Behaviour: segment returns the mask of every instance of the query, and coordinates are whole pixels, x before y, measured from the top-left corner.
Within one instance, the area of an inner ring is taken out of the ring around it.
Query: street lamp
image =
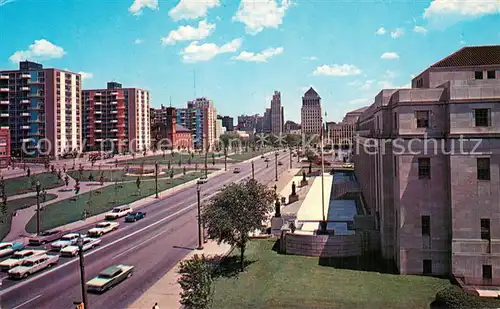
[[[275,181],[278,181],[278,167],[277,169],[278,164],[277,162],[278,154],[279,153],[275,152]]]
[[[254,177],[254,161],[251,161],[252,173],[252,179],[256,179]]]
[[[292,169],[292,149],[290,146],[289,151],[289,155],[290,165],[290,169]]]
[[[84,242],[82,237],[80,235],[77,240],[78,252],[79,253],[80,271],[81,283],[82,301],[85,309],[88,309],[88,304],[86,288],[85,276],[84,259],[83,250],[83,246]]]
[[[201,215],[201,200],[200,191],[201,189],[199,183],[197,186],[197,192],[198,212],[198,250],[203,250],[203,233]]]
[[[159,198],[158,191],[158,161],[155,161],[155,187],[156,193],[155,198]]]
[[[227,171],[227,148],[224,148],[224,159],[225,171]]]
[[[39,181],[37,181],[36,184],[36,189],[37,207],[37,237],[40,233],[40,201],[39,196],[40,198],[41,185]]]
[[[322,233],[326,233],[327,227],[327,223],[325,217],[325,211],[324,190],[325,192],[324,185],[324,137],[323,130],[324,132],[323,125],[323,120],[322,118],[321,131],[321,136],[320,134],[321,142],[321,171],[322,199],[322,221],[320,225],[320,226]],[[325,120],[326,118],[326,111],[325,113]],[[332,192],[334,192],[333,188],[332,187]]]
[[[207,163],[208,149],[207,150],[205,153],[205,163],[204,161],[205,165],[205,177],[208,177],[208,171],[207,173],[208,166],[207,168]]]

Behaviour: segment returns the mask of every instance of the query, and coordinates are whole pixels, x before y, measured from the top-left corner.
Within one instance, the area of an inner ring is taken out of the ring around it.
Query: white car
[[[76,233],[68,233],[61,237],[60,240],[54,242],[50,244],[50,249],[53,251],[59,251],[64,248],[71,245],[75,244],[80,236],[80,234]]]
[[[26,259],[21,265],[9,270],[8,274],[10,278],[16,279],[25,278],[32,274],[57,264],[59,260],[59,256],[55,255],[51,255],[43,254],[44,255],[39,255]]]
[[[102,222],[97,224],[95,228],[90,229],[87,233],[88,237],[99,237],[105,234],[117,229],[120,223],[116,222]]]
[[[28,250],[24,250],[16,252],[8,259],[4,260],[5,261],[0,262],[0,269],[4,270],[8,270],[13,268],[22,264],[23,261],[34,256],[44,254],[48,251],[44,250],[40,250],[26,249]]]
[[[101,239],[96,239],[85,237],[83,239],[83,244],[82,248],[84,252],[88,250],[92,249],[96,247],[101,243]],[[62,256],[68,256],[72,257],[77,255],[79,251],[79,247],[76,245],[71,245],[61,249],[60,254]]]
[[[205,176],[200,177],[197,181],[197,184],[203,184],[207,182],[208,180],[209,179]]]
[[[112,209],[112,211],[105,214],[105,219],[108,220],[112,220],[117,219],[121,217],[123,217],[127,215],[133,211],[131,207],[129,205],[125,205],[123,206],[119,206]]]

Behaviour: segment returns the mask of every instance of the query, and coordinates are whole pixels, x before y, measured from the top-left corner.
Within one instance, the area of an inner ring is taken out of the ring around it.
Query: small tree
[[[174,176],[174,171],[172,170],[170,170],[170,178],[171,180]]]
[[[64,180],[65,181],[65,185],[68,186],[69,184],[69,176],[67,175],[65,175]]]
[[[101,174],[99,180],[101,186],[103,186],[104,182],[104,177],[102,173]]]
[[[27,177],[29,178],[31,175],[31,171],[29,167],[28,166],[26,173],[27,171]]]
[[[170,159],[167,163],[167,167],[170,171],[171,167],[171,163]]]
[[[140,191],[141,181],[139,175],[136,180],[137,191],[140,196]]]
[[[198,163],[196,163],[195,166],[195,171],[199,170],[198,169]]]
[[[192,161],[191,157],[188,157],[188,162],[187,160],[188,165],[191,165]]]
[[[179,268],[180,277],[178,280],[182,290],[180,303],[187,308],[192,309],[208,309],[211,307],[212,295],[212,287],[213,279],[212,275],[213,269],[212,264],[206,259],[204,255],[200,256],[196,254],[190,259],[181,262]]]
[[[178,164],[180,167],[182,164],[182,163],[181,159],[179,159]]]
[[[184,165],[183,170],[183,175],[186,175],[186,168]]]
[[[271,189],[253,179],[249,179],[240,183],[233,183],[227,186],[211,199],[209,203],[203,208],[203,220],[207,229],[208,234],[211,239],[216,239],[219,243],[224,242],[239,247],[240,254],[241,271],[244,271],[244,255],[247,243],[251,232],[262,227],[262,223],[273,209],[273,204],[275,197],[275,192]]]
[[[94,177],[92,173],[90,173],[88,177],[89,182],[90,181],[94,181]]]

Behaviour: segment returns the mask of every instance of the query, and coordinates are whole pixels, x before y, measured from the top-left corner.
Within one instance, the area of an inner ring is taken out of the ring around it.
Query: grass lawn
[[[141,195],[137,194],[137,188],[135,182],[124,183],[116,187],[116,192],[114,184],[103,188],[101,193],[97,193],[96,190],[79,195],[76,201],[72,199],[65,200],[48,205],[45,207],[41,217],[41,230],[51,229],[66,224],[83,219],[83,212],[85,209],[92,215],[100,214],[109,210],[116,206],[130,203],[151,195],[155,193],[155,181],[145,181],[141,181]],[[205,174],[201,172],[195,172],[176,179],[159,178],[158,185],[158,189],[160,192],[197,178]],[[32,217],[25,228],[29,232],[34,232],[36,228],[36,218]],[[91,195],[91,205],[87,204]]]
[[[222,309],[277,309],[281,308],[286,309],[320,309],[366,309],[388,308],[401,309],[417,309],[427,308],[434,299],[436,292],[442,288],[450,285],[448,280],[430,277],[393,275],[369,272],[339,269],[318,265],[319,258],[287,255],[280,255],[271,250],[276,240],[251,240],[246,253],[247,265],[246,272],[233,276],[221,276],[216,281],[213,308]],[[235,250],[232,255],[239,255],[239,251]]]
[[[138,176],[125,176],[126,173],[122,170],[114,170],[116,171],[104,170],[101,171],[97,170],[86,170],[81,173],[82,178],[81,179],[82,182],[87,182],[90,174],[92,174],[94,178],[93,182],[99,182],[100,174],[102,173],[105,179],[105,182],[110,182],[111,179],[121,181],[126,181],[135,180]],[[80,171],[69,171],[68,173],[72,178],[77,179],[80,175]],[[163,169],[164,174],[160,174],[158,177],[159,179],[169,177],[168,169]],[[183,173],[183,168],[181,168],[177,167],[173,167],[174,175]],[[154,176],[140,176],[141,179],[154,179]],[[194,170],[194,166],[190,167],[191,168],[186,168],[186,172]],[[202,168],[200,165],[198,169]],[[213,169],[208,168],[212,171]]]
[[[204,164],[205,160],[205,156],[203,155],[196,154],[191,159],[191,155],[186,153],[182,153],[180,154],[176,152],[172,157],[172,154],[168,154],[164,157],[163,155],[150,156],[146,157],[138,157],[138,158],[126,161],[119,161],[119,164],[123,165],[127,163],[136,165],[144,163],[145,164],[155,164],[156,161],[161,164],[166,164],[170,161],[172,165],[177,165],[180,159],[183,164],[188,162],[190,157],[192,165],[197,164]],[[224,158],[222,153],[219,159],[219,154],[215,154],[215,163],[224,163]],[[209,153],[207,157],[207,164],[210,165],[212,164],[212,153]]]
[[[15,178],[5,179],[5,191],[7,196],[12,196],[36,191],[35,185],[32,185],[32,182],[40,181],[41,185],[46,189],[58,187],[63,185],[65,183],[63,181],[58,179],[56,174],[49,173],[41,173],[39,174],[31,175],[31,179],[26,176],[19,177]]]
[[[0,223],[0,240],[7,236],[10,231],[11,225],[12,216],[14,211],[29,207],[36,204],[36,196],[34,197],[30,197],[12,200],[7,202],[7,212],[5,216],[2,213]],[[47,194],[46,201],[48,201],[56,198],[57,196],[53,194]]]
[[[259,157],[263,154],[262,153],[261,151],[253,151],[249,150],[249,152],[246,152],[236,153],[232,155],[231,155],[227,157],[232,159],[231,162],[239,162],[243,161],[248,160],[254,157]],[[268,155],[269,154],[265,154],[271,150],[265,150],[264,155]]]

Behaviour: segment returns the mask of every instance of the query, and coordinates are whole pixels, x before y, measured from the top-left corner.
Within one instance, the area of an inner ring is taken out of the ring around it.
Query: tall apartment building
[[[270,133],[272,130],[272,116],[271,109],[269,108],[267,108],[263,116],[263,133]]]
[[[150,96],[148,90],[133,88],[123,88],[121,84],[116,82],[108,82],[106,89],[91,89],[83,91],[84,105],[85,108],[83,122],[85,140],[87,149],[92,150],[113,150],[120,153],[126,151],[135,152],[150,148],[151,139],[150,134]]]
[[[281,94],[279,91],[275,91],[272,98],[270,107],[271,115],[271,132],[276,135],[279,135],[283,133],[284,121],[284,110],[282,105],[281,104]]]
[[[309,90],[307,90],[302,98],[301,119],[301,126],[302,134],[321,134],[322,124],[322,118],[321,99],[317,92],[311,87]]]
[[[412,80],[412,89],[384,89],[375,98],[375,102],[359,117],[357,145],[354,156],[355,170],[370,211],[378,218],[381,240],[381,249],[384,257],[393,259],[401,274],[423,274],[452,275],[466,286],[500,285],[500,191],[498,187],[500,178],[500,46],[480,46],[463,48],[431,66]]]
[[[10,147],[12,155],[19,156],[34,156],[45,154],[56,157],[67,152],[82,150],[81,117],[82,113],[81,100],[81,76],[76,73],[53,68],[45,68],[40,64],[28,61],[24,61],[19,63],[19,70],[0,71],[0,108],[1,128],[10,130]]]
[[[233,117],[227,116],[217,116],[219,117],[217,118],[222,120],[222,126],[227,130],[225,131],[229,131],[229,132],[234,130],[234,121]]]
[[[212,148],[218,138],[216,135],[216,120],[217,116],[213,101],[203,97],[187,102],[187,108],[181,108],[177,109],[177,122],[188,129],[192,131],[194,147],[200,149]]]

